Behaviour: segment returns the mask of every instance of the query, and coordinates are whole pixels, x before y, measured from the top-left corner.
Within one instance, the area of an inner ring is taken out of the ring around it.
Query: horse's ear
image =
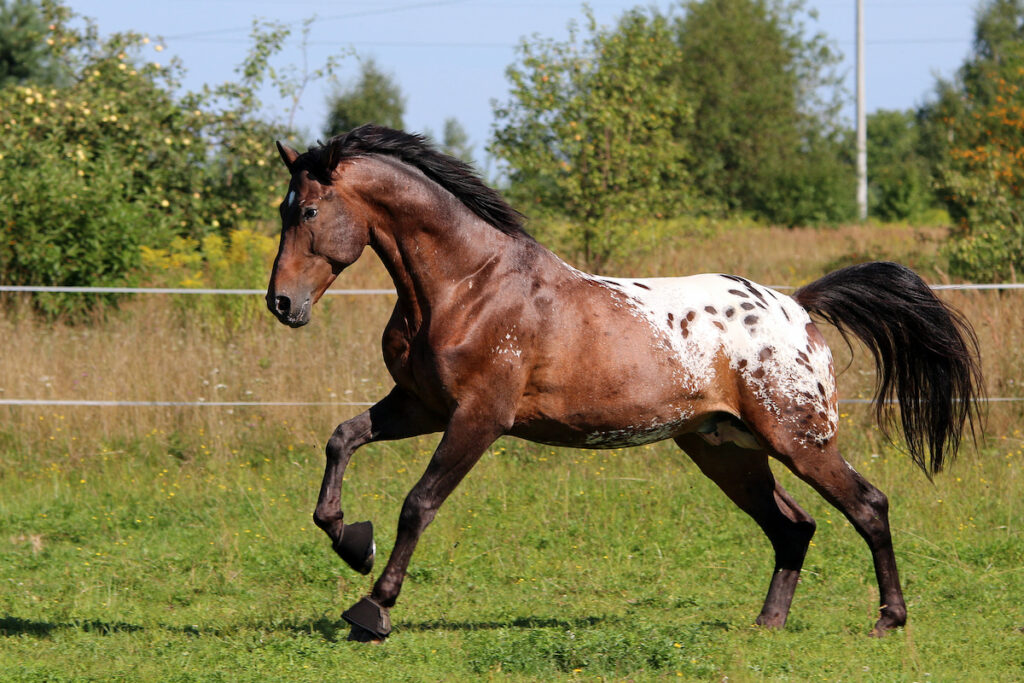
[[[299,152],[283,144],[279,141],[276,141],[276,145],[283,162],[290,172],[296,160],[299,156]]]
[[[324,162],[325,167],[329,173],[332,173],[341,161],[342,156],[339,152],[339,146],[329,143],[323,146],[326,154]]]

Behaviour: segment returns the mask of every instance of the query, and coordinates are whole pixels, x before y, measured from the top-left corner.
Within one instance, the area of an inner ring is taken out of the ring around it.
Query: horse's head
[[[365,220],[360,220],[346,205],[333,182],[336,165],[298,152],[278,142],[278,150],[292,177],[288,192],[280,207],[282,229],[279,249],[274,264],[266,297],[268,308],[282,323],[298,328],[310,321],[311,309],[343,269],[358,259],[369,240],[369,229]]]

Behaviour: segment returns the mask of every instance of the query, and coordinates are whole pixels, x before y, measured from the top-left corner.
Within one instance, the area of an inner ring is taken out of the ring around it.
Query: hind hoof
[[[391,633],[391,624],[388,610],[368,596],[362,599],[342,614],[342,618],[353,626],[348,639],[363,642],[383,641]]]
[[[368,574],[373,568],[375,557],[375,544],[373,536],[373,526],[370,521],[343,525],[342,536],[331,546],[334,550],[348,565],[361,574]]]

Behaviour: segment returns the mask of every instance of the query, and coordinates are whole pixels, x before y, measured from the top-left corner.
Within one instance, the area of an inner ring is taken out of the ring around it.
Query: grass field
[[[771,550],[761,533],[672,444],[609,452],[558,450],[506,439],[498,442],[446,504],[420,544],[398,606],[391,612],[396,631],[381,647],[349,643],[341,613],[373,583],[343,566],[310,519],[322,468],[322,446],[335,424],[360,408],[0,408],[0,680],[302,681],[507,679],[512,680],[1024,680],[1024,437],[1018,404],[993,405],[981,449],[965,448],[950,470],[930,482],[879,435],[863,406],[844,406],[840,437],[849,461],[890,496],[896,550],[911,617],[908,626],[879,641],[866,636],[875,618],[877,591],[866,546],[846,521],[803,484],[775,468],[786,486],[819,523],[786,630],[770,632],[753,626],[771,573]],[[23,311],[0,318],[5,347],[0,367],[0,397],[188,400],[373,401],[389,387],[376,344],[390,304],[384,299],[332,299],[306,329],[288,330],[257,309],[221,320],[214,305],[145,299],[90,327],[44,324]],[[624,275],[685,273],[700,270],[731,270],[770,284],[800,283],[847,261],[865,257],[909,260],[934,280],[934,231],[861,227],[823,233],[761,229],[694,236],[651,259],[623,265]],[[437,437],[368,446],[354,457],[344,491],[348,519],[373,519],[381,558],[390,550],[399,505],[429,457]],[[1020,395],[1021,294],[961,294],[955,300],[979,328],[991,396]],[[868,396],[872,379],[861,353],[839,379],[843,396]],[[380,270],[362,264],[338,284],[350,287],[382,285]],[[838,367],[846,366],[846,350],[837,344]]]

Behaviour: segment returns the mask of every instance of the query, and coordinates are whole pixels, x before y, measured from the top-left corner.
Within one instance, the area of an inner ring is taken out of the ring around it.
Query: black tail
[[[895,263],[873,262],[843,268],[797,290],[793,296],[804,308],[836,326],[846,339],[849,332],[865,343],[873,354],[877,372],[875,403],[876,414],[884,431],[895,422],[894,402],[899,402],[901,422],[911,457],[927,474],[939,472],[945,460],[956,455],[965,425],[969,425],[973,437],[979,421],[979,403],[983,390],[977,338],[969,324],[962,315],[938,299],[927,285],[911,270]]]

